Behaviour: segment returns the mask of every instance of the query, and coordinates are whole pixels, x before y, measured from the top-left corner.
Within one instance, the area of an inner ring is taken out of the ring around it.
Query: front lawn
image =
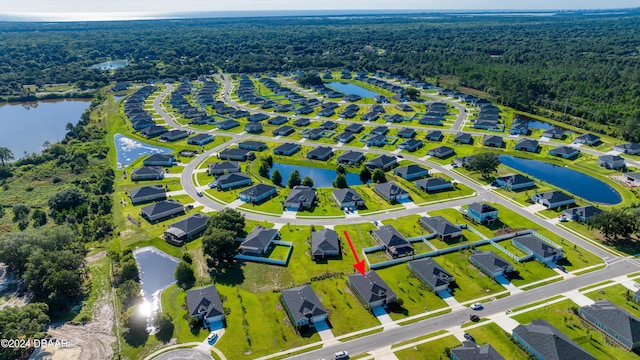
[[[413,360],[436,359],[447,359],[448,357],[447,352],[446,354],[447,349],[451,349],[463,345],[452,335],[446,337],[424,343],[411,348],[398,351],[394,353],[399,360]]]
[[[524,350],[511,341],[511,336],[507,333],[498,325],[494,323],[491,323],[480,327],[468,330],[466,331],[473,336],[479,345],[489,344],[506,359],[526,359],[529,355]]]
[[[470,250],[464,250],[435,257],[434,260],[446,269],[450,273],[455,277],[455,284],[453,288],[453,296],[460,302],[466,301],[500,292],[506,289],[500,285],[483,273],[469,262]]]
[[[392,219],[386,219],[382,221],[384,225],[391,225],[395,227],[402,235],[408,238],[425,235],[429,232],[423,228],[419,223],[420,215],[411,215]]]
[[[376,229],[376,226],[371,223],[359,223],[361,224],[343,225],[338,225],[334,228],[341,238],[343,237],[343,232],[346,230],[360,258],[362,249],[380,245],[377,241],[372,238],[369,232]]]

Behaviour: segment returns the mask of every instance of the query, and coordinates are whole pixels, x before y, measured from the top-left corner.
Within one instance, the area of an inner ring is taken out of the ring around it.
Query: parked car
[[[198,191],[197,194],[200,198],[201,197],[203,196],[203,193],[200,191]]]
[[[481,310],[483,309],[483,305],[480,303],[478,302],[473,304],[469,307],[473,310]]]
[[[339,351],[334,354],[334,358],[335,360],[348,359],[349,357],[348,352],[346,351]]]
[[[470,320],[474,322],[476,322],[480,320],[480,317],[479,316],[475,314],[471,314],[470,316]]]
[[[464,338],[469,341],[475,342],[475,340],[472,335],[468,334],[469,333],[464,333]]]
[[[209,344],[213,344],[216,340],[218,336],[217,332],[213,331],[208,335],[207,340]]]

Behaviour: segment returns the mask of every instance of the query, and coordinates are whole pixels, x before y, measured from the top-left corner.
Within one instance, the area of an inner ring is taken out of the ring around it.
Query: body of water
[[[622,201],[621,195],[612,187],[604,182],[588,175],[572,169],[555,165],[541,161],[521,158],[505,155],[500,155],[501,163],[507,166],[562,189],[570,193],[590,201],[605,204],[616,204]]]
[[[116,149],[117,163],[117,167],[121,169],[127,166],[140,157],[145,155],[154,154],[167,154],[172,153],[172,150],[167,148],[154,146],[132,139],[120,134],[114,134],[114,140]]]
[[[530,128],[541,129],[545,130],[549,129],[553,127],[554,126],[550,124],[545,122],[534,120],[530,121],[527,121],[528,127]]]
[[[52,144],[61,141],[67,132],[66,127],[67,123],[77,124],[82,114],[90,106],[90,100],[83,99],[43,101],[24,103],[6,103],[0,104],[0,146],[9,148],[13,153],[16,159],[23,157],[24,153],[40,153],[43,149],[43,143],[47,141]]]
[[[115,60],[111,61],[107,61],[102,63],[96,64],[91,66],[91,68],[105,71],[110,70],[116,70],[125,67],[129,64],[127,60]]]
[[[361,96],[363,98],[372,98],[380,94],[369,90],[359,86],[351,83],[335,82],[331,82],[324,84],[328,87],[345,94],[353,94]]]
[[[286,184],[290,175],[294,170],[298,170],[298,171],[302,180],[305,176],[309,176],[314,181],[314,187],[333,187],[332,184],[337,175],[335,170],[318,168],[308,167],[296,165],[283,164],[274,162],[269,174],[269,177],[276,168],[280,172],[283,178],[283,184]],[[346,172],[347,185],[351,186],[363,184],[362,183],[359,178],[359,174],[357,174]]]
[[[160,308],[160,296],[163,290],[175,282],[174,272],[179,260],[153,247],[146,247],[132,251],[139,268],[144,303],[142,307],[143,311],[143,315],[150,316]]]

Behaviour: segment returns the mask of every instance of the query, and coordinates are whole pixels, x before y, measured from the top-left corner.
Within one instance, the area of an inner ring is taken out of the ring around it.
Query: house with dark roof
[[[486,203],[475,202],[468,205],[467,210],[467,214],[470,218],[476,222],[481,223],[493,224],[497,220],[498,216],[498,210],[494,207]]]
[[[333,256],[339,256],[341,250],[340,241],[335,230],[326,228],[319,231],[315,231],[311,233],[311,254],[314,260],[322,259]]]
[[[345,129],[345,131],[353,133],[360,133],[364,130],[364,126],[361,124],[355,123],[351,123],[353,124],[349,124]]]
[[[567,336],[545,320],[537,319],[526,325],[519,325],[513,330],[512,335],[513,339],[526,351],[533,355],[537,360],[562,360],[566,359],[597,360]]]
[[[631,142],[629,143],[628,143],[617,145],[612,149],[615,151],[631,155],[635,155],[640,154],[640,145],[636,143],[632,142]]]
[[[194,136],[188,139],[187,138],[187,143],[191,145],[195,145],[202,146],[206,144],[214,141],[214,136],[210,134],[198,134]]]
[[[389,129],[385,126],[377,126],[370,131],[370,134],[375,135],[386,135]]]
[[[426,115],[419,119],[419,124],[423,125],[442,126],[442,118],[439,116],[434,116]]]
[[[455,143],[464,144],[469,144],[473,143],[473,137],[470,135],[472,134],[464,133],[460,132],[455,135],[454,140]]]
[[[276,116],[268,120],[267,123],[273,125],[281,125],[287,122],[288,122],[289,119],[287,117],[278,115],[280,116]]]
[[[429,132],[428,132],[425,138],[427,140],[431,141],[438,142],[442,141],[443,137],[443,135],[441,131],[439,130],[434,130]]]
[[[244,149],[236,148],[229,148],[222,150],[218,155],[219,160],[227,160],[244,161],[251,160],[255,159],[255,155],[252,151]]]
[[[485,135],[484,139],[483,140],[483,144],[484,146],[501,148],[504,146],[504,142],[502,137],[497,135]]]
[[[339,164],[348,165],[357,165],[361,163],[361,162],[365,160],[365,156],[363,153],[355,151],[346,151],[337,157],[337,161]]]
[[[427,257],[422,259],[412,261],[408,263],[409,269],[417,276],[431,289],[435,292],[443,291],[449,289],[449,284],[454,281],[454,277],[441,266],[431,258]]]
[[[263,132],[263,127],[261,123],[257,122],[250,122],[244,125],[244,131],[251,134],[258,134]]]
[[[372,237],[384,246],[387,254],[393,258],[408,256],[412,256],[414,253],[414,249],[406,239],[391,225],[381,226],[377,229],[371,232]]]
[[[304,127],[310,125],[310,119],[306,118],[299,118],[293,122],[293,125],[299,127]]]
[[[365,121],[374,121],[378,119],[380,115],[378,114],[380,113],[376,112],[370,111],[372,112],[368,112],[361,116],[361,119]]]
[[[307,153],[306,157],[309,159],[324,161],[328,159],[332,156],[333,156],[333,151],[331,147],[325,146],[318,146],[313,149]]]
[[[248,203],[257,204],[262,202],[272,197],[277,194],[277,188],[273,186],[265,184],[257,184],[242,191],[238,194],[238,198],[243,201]]]
[[[129,193],[129,196],[133,205],[158,200],[162,200],[166,199],[166,192],[165,188],[161,185],[154,185],[150,186],[145,186],[131,190]]]
[[[228,119],[217,123],[217,128],[222,130],[226,130],[240,126],[240,124],[238,121],[230,119]],[[215,110],[219,113],[221,111],[217,110]]]
[[[400,149],[405,150],[409,152],[413,152],[419,149],[424,145],[423,141],[415,139],[410,139],[408,140],[403,142],[398,145],[398,149]]]
[[[338,124],[332,121],[326,121],[322,123],[318,128],[325,130],[331,130],[335,129],[338,125]]]
[[[188,137],[188,132],[185,130],[178,130],[174,129],[161,134],[160,139],[164,141],[169,141],[171,142],[179,140]]]
[[[579,135],[574,139],[573,143],[578,144],[582,144],[592,146],[597,144],[601,142],[601,140],[599,136],[592,134],[588,133],[588,134]]]
[[[415,110],[409,105],[407,104],[397,104],[395,105],[396,109],[397,109],[404,112],[411,112]]]
[[[232,189],[249,185],[253,182],[252,178],[248,175],[241,172],[236,172],[234,173],[229,173],[218,176],[210,185],[211,188],[216,188],[220,190]]]
[[[567,209],[563,211],[563,214],[567,219],[580,222],[586,222],[596,215],[602,212],[602,210],[591,205],[586,205],[588,206],[584,206]]]
[[[410,199],[410,194],[404,189],[393,182],[388,182],[374,185],[374,191],[379,195],[390,203],[394,203],[403,200]]]
[[[238,253],[243,255],[261,257],[268,251],[269,247],[274,240],[278,239],[280,235],[277,229],[267,228],[258,225],[247,235],[238,248]]]
[[[276,155],[290,156],[294,154],[299,151],[301,147],[299,144],[295,143],[285,143],[273,149],[273,153]]]
[[[519,122],[513,122],[509,132],[511,136],[512,135],[525,135],[529,132],[529,128],[528,123],[529,122],[523,121]]]
[[[292,325],[297,328],[304,326],[309,326],[319,322],[325,321],[328,317],[328,313],[321,303],[318,297],[309,285],[305,285],[283,290],[281,293],[281,301]]]
[[[490,344],[486,344],[481,346],[476,343],[472,341],[463,341],[462,346],[454,348],[450,350],[452,360],[505,360],[505,358],[493,348]]]
[[[361,195],[353,189],[349,188],[339,189],[333,190],[332,195],[338,204],[341,209],[356,209],[361,208],[365,206],[365,202]]]
[[[186,300],[188,309],[190,316],[199,318],[203,320],[203,325],[205,328],[209,328],[215,323],[224,320],[224,310],[217,289],[214,284],[206,287],[191,289],[186,291]]]
[[[561,128],[557,127],[552,127],[548,129],[547,129],[542,133],[542,137],[545,137],[555,139],[563,139],[565,136],[565,130]]]
[[[387,121],[393,123],[399,123],[404,121],[405,119],[402,115],[398,114],[393,114],[387,118]]]
[[[154,180],[160,180],[164,178],[165,173],[163,167],[152,167],[144,166],[146,167],[137,168],[132,171],[130,175],[131,181]]]
[[[445,146],[441,146],[436,148],[435,148],[428,151],[428,155],[436,157],[442,159],[451,156],[455,153],[453,149],[449,147]]]
[[[505,188],[509,190],[515,191],[516,190],[534,187],[536,186],[534,180],[520,174],[512,174],[514,175],[509,175],[497,178],[495,180],[499,187]]]
[[[131,121],[133,129],[136,130],[140,130],[148,128],[155,125],[154,121],[150,119],[142,119],[138,120],[133,120]]]
[[[367,138],[364,142],[367,146],[373,146],[380,147],[384,146],[387,142],[387,140],[386,136],[382,134],[377,134],[379,135],[374,135]]]
[[[631,185],[640,186],[640,172],[635,172],[631,173],[627,173],[623,174],[624,178],[625,181]]]
[[[223,162],[218,162],[210,163],[207,170],[207,174],[214,176],[232,173],[240,172],[240,166],[238,162],[233,162],[225,161]]]
[[[163,200],[144,207],[140,210],[141,212],[141,216],[146,219],[151,223],[162,220],[175,215],[184,213],[184,206],[177,201],[173,200]]]
[[[360,273],[349,274],[347,282],[355,295],[363,304],[368,309],[393,303],[396,301],[397,297],[396,295],[374,270],[368,270],[363,277]]]
[[[555,148],[550,150],[549,149],[549,154],[553,156],[560,157],[567,159],[573,158],[577,156],[580,152],[580,150],[579,149],[567,146],[559,146]]]
[[[370,169],[382,169],[383,171],[387,171],[391,169],[397,165],[397,157],[385,155],[381,155],[371,160],[366,162],[365,165]]]
[[[494,279],[507,273],[514,271],[514,266],[502,258],[492,251],[483,251],[475,250],[469,257],[470,262],[485,274]]]
[[[444,241],[453,239],[462,236],[463,231],[457,226],[447,220],[441,216],[435,216],[433,217],[421,217],[419,221],[422,226],[429,231],[436,234]]]
[[[291,126],[285,125],[286,126],[282,126],[273,130],[272,133],[275,136],[287,136],[294,133],[296,129]]]
[[[238,148],[247,150],[256,151],[261,151],[266,149],[267,148],[267,144],[263,142],[255,141],[243,141],[238,144]]]
[[[351,142],[355,137],[354,133],[353,133],[349,131],[345,131],[334,137],[334,140],[338,142],[345,143],[345,144]]]
[[[527,234],[514,237],[512,240],[513,245],[527,253],[532,253],[535,259],[543,263],[548,263],[563,259],[563,253],[562,248],[554,246],[531,234]]]
[[[207,229],[207,223],[210,218],[210,216],[198,213],[196,213],[185,218],[170,225],[169,228],[164,231],[164,239],[168,242],[177,245],[181,245],[198,237]]]
[[[405,128],[400,129],[397,133],[397,137],[401,138],[405,138],[410,139],[415,137],[416,136],[416,132],[415,129],[405,127]]]
[[[141,135],[147,138],[152,138],[160,135],[165,133],[168,129],[164,127],[155,125],[153,125],[148,127],[141,130]]]
[[[374,100],[379,104],[385,103],[389,103],[389,101],[387,97],[382,95],[376,95],[375,97],[374,95]]]
[[[314,206],[315,201],[317,198],[317,192],[313,188],[306,186],[295,186],[291,191],[289,195],[285,200],[285,204],[284,205],[287,209],[299,211],[299,210],[310,209]]]
[[[406,180],[411,180],[418,179],[423,177],[427,177],[429,174],[429,170],[422,167],[418,165],[413,164],[406,166],[397,168],[393,171],[395,175],[397,175]]]
[[[625,167],[625,159],[619,156],[615,155],[600,155],[597,161],[598,165],[604,168],[616,170],[621,169]]]
[[[316,128],[313,129],[311,129],[305,133],[304,134],[304,138],[306,138],[312,140],[317,140],[324,136],[325,131],[324,129]]]
[[[143,160],[143,165],[146,166],[160,166],[169,167],[173,166],[174,162],[176,161],[174,156],[172,155],[157,154],[153,154]]]
[[[515,150],[531,152],[538,152],[539,148],[539,144],[537,140],[535,140],[523,138],[524,139],[520,139],[515,145],[514,148]]]
[[[580,316],[605,334],[626,349],[632,351],[640,347],[640,319],[607,300],[600,300],[591,305],[583,306],[579,308],[578,315]]]
[[[560,191],[555,190],[542,193],[533,194],[531,198],[534,202],[541,204],[550,209],[553,209],[562,206],[573,204],[575,203],[575,199],[572,197]]]
[[[423,179],[419,180],[414,183],[419,189],[428,193],[452,188],[452,182],[439,177],[435,177],[431,178]]]

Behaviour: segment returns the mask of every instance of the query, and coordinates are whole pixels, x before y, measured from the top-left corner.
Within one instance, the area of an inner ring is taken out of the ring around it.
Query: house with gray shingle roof
[[[397,168],[393,171],[395,175],[397,175],[406,180],[412,180],[421,178],[429,175],[429,170],[415,164]]]
[[[514,237],[512,240],[513,245],[527,253],[531,252],[536,260],[545,263],[554,262],[552,261],[560,260],[563,256],[562,248],[553,246],[550,244],[531,234],[527,234]]]
[[[599,136],[593,134],[587,133],[589,134],[584,134],[576,137],[573,142],[573,143],[578,144],[583,144],[592,146],[601,142],[601,140]]]
[[[449,288],[449,284],[454,281],[454,277],[430,257],[412,261],[408,263],[408,267],[430,288],[435,292],[447,290]]]
[[[333,151],[331,147],[325,146],[318,146],[307,153],[306,157],[309,159],[324,161],[328,159],[333,155]]]
[[[606,300],[598,301],[591,305],[579,307],[578,314],[583,318],[618,343],[628,350],[634,350],[640,347],[640,319],[610,302]]]
[[[273,229],[265,228],[259,225],[258,225],[249,233],[239,246],[238,250],[239,254],[251,256],[255,256],[262,257],[273,241],[280,237],[277,229]]]
[[[362,162],[365,158],[365,157],[364,153],[359,152],[355,151],[348,151],[338,156],[337,161],[339,164],[348,165],[357,165]]]
[[[405,127],[405,128],[400,129],[397,133],[397,136],[401,138],[412,138],[416,136],[416,132],[414,129]]]
[[[244,149],[234,148],[229,148],[222,150],[218,155],[219,160],[227,160],[244,161],[251,160],[255,159],[255,155],[252,151]]]
[[[229,173],[218,176],[210,185],[211,188],[216,188],[220,190],[230,189],[240,187],[251,184],[253,182],[252,178],[248,175],[241,172],[237,172],[233,173]]]
[[[131,181],[152,180],[160,180],[164,178],[165,171],[162,167],[153,167],[145,166],[143,167],[134,169],[131,173],[130,176]]]
[[[629,143],[628,143],[617,145],[612,150],[631,155],[635,155],[640,154],[640,145],[636,143],[632,142],[631,142]]]
[[[436,148],[435,148],[428,151],[428,155],[434,156],[441,159],[452,155],[455,153],[453,149],[449,147],[445,146],[441,146]]]
[[[285,143],[273,149],[273,154],[278,155],[290,156],[294,154],[299,151],[301,147],[299,144],[295,143]]]
[[[514,148],[515,150],[531,152],[537,152],[539,148],[539,144],[537,140],[522,138],[524,139],[520,139],[515,145]]]
[[[207,174],[215,176],[231,173],[240,172],[240,166],[238,162],[234,161],[225,161],[219,162],[210,163],[207,170]]]
[[[575,199],[572,197],[560,191],[554,190],[546,192],[534,194],[531,198],[534,202],[541,204],[550,209],[553,209],[562,206],[573,204],[575,203]]]
[[[336,201],[341,209],[354,209],[361,208],[365,206],[365,202],[361,195],[353,189],[349,188],[345,188],[343,189],[337,189],[332,192],[332,196]]]
[[[186,300],[189,313],[192,316],[203,320],[203,324],[205,328],[208,328],[216,322],[222,321],[224,317],[224,310],[217,289],[214,284],[206,287],[191,289],[186,291]]]
[[[175,157],[172,155],[157,154],[153,154],[143,160],[143,165],[146,166],[160,166],[169,167],[173,166],[173,165],[175,161]]]
[[[483,145],[485,146],[501,148],[504,146],[504,142],[502,137],[497,135],[485,135],[484,139],[483,140]]]
[[[497,178],[496,177],[496,182],[499,186],[513,191],[516,190],[528,188],[536,186],[534,180],[520,174],[512,174],[514,175],[509,175]]]
[[[386,251],[391,257],[395,258],[399,257],[410,256],[414,254],[414,249],[406,239],[391,225],[380,226],[379,229],[371,231],[371,236],[385,246]]]
[[[291,191],[289,195],[285,201],[285,208],[292,210],[301,210],[308,209],[312,208],[317,197],[317,192],[313,188],[306,186],[295,186]]]
[[[602,212],[602,210],[591,205],[586,205],[588,206],[584,206],[567,209],[563,211],[563,215],[567,217],[570,220],[581,222],[586,222],[596,215]]]
[[[423,179],[419,180],[414,183],[418,188],[426,192],[430,192],[448,189],[452,189],[452,182],[439,177],[435,177],[433,178]]]
[[[177,245],[181,245],[198,237],[207,229],[207,223],[210,218],[210,216],[198,213],[196,213],[185,218],[170,225],[169,228],[164,231],[164,239],[168,242]]]
[[[464,341],[462,346],[451,349],[451,360],[505,360],[505,358],[493,348],[490,344],[486,344],[481,346],[471,341]]]
[[[312,232],[311,237],[311,254],[314,259],[323,259],[330,256],[338,256],[341,250],[340,245],[340,241],[336,232],[332,229],[322,229],[324,230],[316,231]]]
[[[165,188],[161,185],[155,185],[151,186],[146,186],[134,189],[129,192],[129,196],[133,205],[158,200],[162,200],[166,199],[166,192]]]
[[[309,285],[304,285],[284,290],[281,293],[281,299],[292,325],[297,328],[307,325],[312,325],[327,319],[328,313],[313,290]]]
[[[277,187],[265,184],[257,184],[240,192],[238,198],[243,201],[250,203],[257,204],[268,199],[277,194]]]
[[[501,276],[507,273],[514,271],[514,266],[502,258],[492,251],[483,251],[475,250],[469,258],[469,261],[484,273],[490,277],[495,279],[496,277]]]
[[[432,232],[437,234],[442,240],[450,240],[462,236],[462,229],[447,220],[441,216],[435,216],[433,217],[421,217],[419,221],[422,226],[428,230]]]
[[[598,165],[604,168],[617,170],[625,167],[625,159],[619,156],[615,155],[600,155],[597,161]]]
[[[371,169],[376,169],[378,168],[384,170],[382,171],[387,171],[397,165],[397,157],[385,155],[381,155],[365,163],[366,166]]]
[[[538,319],[526,325],[519,325],[513,330],[512,335],[513,339],[523,348],[537,359],[544,360],[564,360],[568,359],[591,360],[597,360],[591,355],[563,333],[544,320]]]
[[[555,148],[550,150],[549,149],[549,154],[553,156],[560,157],[567,159],[568,159],[572,158],[576,156],[580,153],[579,149],[567,146],[559,146]]]
[[[140,210],[141,212],[141,216],[146,219],[150,222],[154,222],[162,220],[175,215],[184,213],[184,206],[177,201],[173,200],[163,200],[144,207]]]
[[[374,270],[368,270],[363,277],[360,273],[355,273],[348,276],[347,282],[353,292],[359,300],[363,303],[365,307],[370,309],[374,307],[390,304],[396,302],[396,295],[389,287],[379,276]]]
[[[386,200],[391,203],[397,202],[401,200],[409,199],[411,194],[393,182],[388,182],[374,185],[374,191]]]

